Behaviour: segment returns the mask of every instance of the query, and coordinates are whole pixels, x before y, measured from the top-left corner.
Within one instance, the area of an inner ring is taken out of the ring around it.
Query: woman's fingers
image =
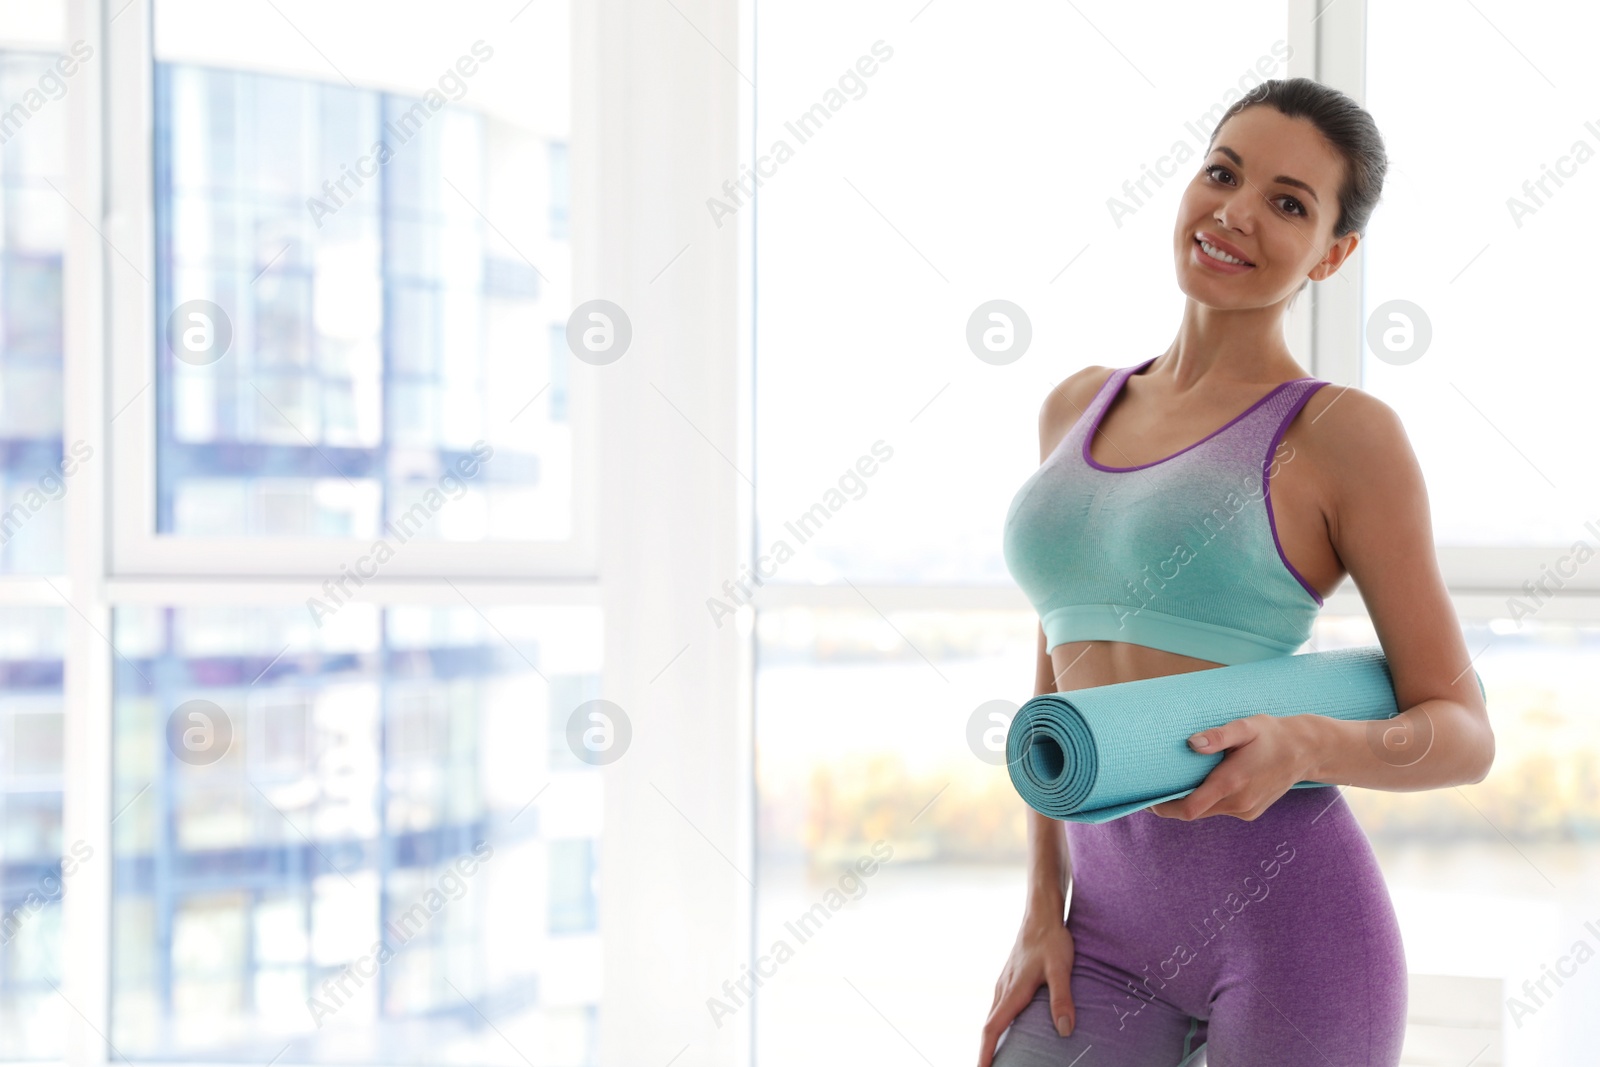
[[[982,1042],[979,1055],[978,1067],[990,1067],[995,1048],[1001,1035],[1032,998],[1036,989],[1030,990],[1019,984],[1012,984],[998,997],[982,1029]]]
[[[1049,990],[1050,1014],[1059,1035],[1063,1037],[1069,1036],[1075,1026],[1075,1006],[1072,999],[1070,986],[1071,962],[1069,958],[1065,968],[1047,967],[1047,983]]]

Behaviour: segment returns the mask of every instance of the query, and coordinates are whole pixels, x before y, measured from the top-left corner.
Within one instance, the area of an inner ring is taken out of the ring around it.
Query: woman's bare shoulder
[[[1050,454],[1072,426],[1078,421],[1116,368],[1090,365],[1073,372],[1054,387],[1044,400],[1039,413],[1039,428],[1042,459]]]
[[[1397,412],[1387,402],[1357,387],[1330,382],[1311,393],[1289,430],[1300,442],[1331,457],[1348,456],[1353,450],[1368,451],[1373,447],[1390,448],[1406,434]]]
[[[1402,466],[1415,469],[1418,462],[1399,413],[1382,399],[1358,387],[1331,383],[1312,393],[1285,437],[1297,448],[1306,450],[1315,461],[1308,466],[1317,471],[1332,527],[1336,527],[1338,502],[1352,497],[1351,486],[1368,484],[1380,471]]]

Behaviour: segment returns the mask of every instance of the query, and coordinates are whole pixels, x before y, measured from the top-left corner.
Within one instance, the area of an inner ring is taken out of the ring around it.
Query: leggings
[[[1407,1005],[1407,968],[1398,923],[1372,848],[1340,791],[1330,788],[1290,790],[1251,823],[1225,814],[1192,821],[1161,818],[1146,809],[1103,824],[1066,823],[1073,877],[1067,919],[1076,949],[1070,980],[1076,1024],[1069,1037],[1059,1037],[1049,1016],[1049,989],[1043,984],[1000,1039],[992,1067],[1394,1067],[1400,1062]]]

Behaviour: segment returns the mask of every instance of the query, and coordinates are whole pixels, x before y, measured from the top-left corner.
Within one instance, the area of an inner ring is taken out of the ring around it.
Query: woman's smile
[[[1255,268],[1251,264],[1231,262],[1218,258],[1207,250],[1208,244],[1197,236],[1193,242],[1195,261],[1211,270],[1226,274],[1241,274]],[[1214,251],[1221,252],[1220,248]]]

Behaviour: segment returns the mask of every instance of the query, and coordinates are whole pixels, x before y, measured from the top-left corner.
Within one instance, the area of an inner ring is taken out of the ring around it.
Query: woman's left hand
[[[1258,713],[1202,731],[1189,739],[1190,748],[1205,755],[1227,752],[1196,789],[1184,797],[1154,805],[1147,809],[1160,816],[1188,821],[1215,815],[1229,815],[1252,822],[1289,789],[1309,775],[1308,754],[1296,716],[1276,716]]]

